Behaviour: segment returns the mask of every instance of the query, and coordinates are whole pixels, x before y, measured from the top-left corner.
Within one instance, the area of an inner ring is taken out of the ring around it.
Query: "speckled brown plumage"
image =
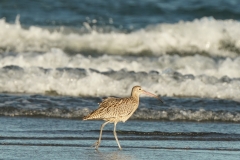
[[[142,90],[140,86],[136,86],[132,88],[131,96],[129,97],[123,98],[119,98],[109,97],[101,102],[99,105],[99,108],[83,118],[83,120],[100,119],[101,119],[107,122],[103,123],[100,129],[100,134],[99,139],[94,145],[97,150],[99,145],[101,141],[102,131],[104,127],[107,123],[114,123],[114,135],[116,140],[120,150],[121,148],[116,133],[116,124],[119,122],[123,122],[127,121],[136,110],[138,108],[139,102],[139,95],[141,94],[145,94],[158,98],[157,96],[146,91]]]
[[[88,115],[89,116],[84,117],[84,120],[95,119],[102,119],[106,121],[112,122],[112,123],[120,121],[124,122],[129,119],[129,118],[134,112],[137,108],[139,104],[139,99],[136,99],[132,97],[124,98],[118,98],[110,97],[104,100],[99,104],[99,108]]]

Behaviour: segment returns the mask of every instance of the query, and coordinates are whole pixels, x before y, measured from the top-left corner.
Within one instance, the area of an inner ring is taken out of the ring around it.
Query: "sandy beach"
[[[240,139],[239,130],[239,124],[218,123],[172,122],[140,121],[130,121],[126,123],[119,123],[118,130],[118,137],[123,149],[119,150],[116,142],[112,133],[112,129],[113,125],[107,125],[103,133],[103,138],[101,146],[96,151],[91,145],[98,139],[99,127],[102,121],[91,121],[87,122],[79,120],[72,120],[48,118],[49,119],[41,118],[11,117],[1,117],[0,134],[0,155],[1,159],[23,159],[27,160],[34,159],[75,159],[127,159],[131,160],[144,159],[161,159],[165,160],[184,159],[213,159],[220,160],[229,159],[234,160],[239,158],[240,151],[240,147],[239,143]],[[231,134],[226,132],[227,129],[232,130]],[[221,129],[222,135],[220,133]]]

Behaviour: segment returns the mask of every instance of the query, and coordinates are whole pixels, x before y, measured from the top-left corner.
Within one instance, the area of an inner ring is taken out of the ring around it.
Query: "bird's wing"
[[[110,97],[106,99],[101,103],[100,102],[99,108],[98,110],[102,112],[102,117],[106,118],[117,117],[122,117],[128,115],[132,110],[131,104],[129,103],[129,99],[127,98],[116,98]]]
[[[109,97],[105,99],[100,103],[99,104],[99,108],[95,110],[85,117],[84,116],[84,120],[91,119],[103,119],[107,117],[110,117],[109,113],[110,114],[109,110],[110,111],[112,111],[111,106],[114,106],[117,102],[118,101],[117,98],[111,97]]]
[[[120,98],[108,97],[99,104],[99,108],[94,111],[87,116],[83,118],[86,119],[111,119],[125,117],[132,113],[133,111],[132,103],[129,101],[132,101],[128,98]]]

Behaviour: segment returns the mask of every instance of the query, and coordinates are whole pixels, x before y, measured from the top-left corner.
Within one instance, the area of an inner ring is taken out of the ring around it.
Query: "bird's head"
[[[149,96],[154,97],[158,99],[163,103],[163,101],[156,95],[146,91],[141,88],[141,86],[135,86],[132,88],[132,92],[131,95],[133,96],[137,96],[138,98],[140,94],[144,94]]]

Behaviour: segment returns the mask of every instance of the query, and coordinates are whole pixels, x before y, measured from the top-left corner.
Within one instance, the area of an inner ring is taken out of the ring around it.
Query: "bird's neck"
[[[132,93],[131,97],[134,101],[139,102],[139,95],[133,94]]]

